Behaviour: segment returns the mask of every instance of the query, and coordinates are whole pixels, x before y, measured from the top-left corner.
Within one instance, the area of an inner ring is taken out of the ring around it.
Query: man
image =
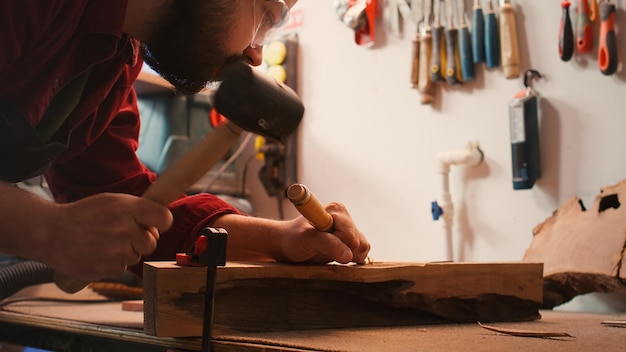
[[[136,157],[139,117],[133,85],[144,60],[184,94],[194,94],[215,78],[224,66],[238,60],[254,65],[261,64],[264,39],[285,17],[295,0],[4,0],[1,4],[0,41],[0,174],[0,252],[43,262],[72,277],[91,281],[118,276],[128,268],[141,275],[141,260],[172,260],[175,253],[186,250],[204,226],[223,227],[229,232],[227,260],[249,260],[323,263],[334,260],[343,263],[364,261],[371,247],[342,204],[333,203],[326,206],[336,222],[333,234],[316,231],[302,216],[285,222],[246,216],[214,196],[207,194],[183,197],[166,207],[140,197],[156,177]],[[57,202],[50,202],[19,189],[12,184],[43,172]],[[68,91],[78,91],[80,97],[73,106],[62,99],[61,109],[50,108]],[[153,236],[148,228],[157,228],[161,235]],[[71,105],[67,115],[55,113]]]

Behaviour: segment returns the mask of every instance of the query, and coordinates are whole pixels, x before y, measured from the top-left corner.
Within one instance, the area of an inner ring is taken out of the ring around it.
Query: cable
[[[226,169],[226,168],[230,166],[243,151],[251,139],[253,135],[252,133],[248,133],[244,139],[241,143],[238,148],[235,152],[218,170],[211,180],[210,179],[201,192],[205,193],[208,192],[209,187],[217,180]]]

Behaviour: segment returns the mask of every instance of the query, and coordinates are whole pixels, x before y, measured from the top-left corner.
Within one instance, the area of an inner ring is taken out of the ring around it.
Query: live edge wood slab
[[[241,331],[278,331],[329,328],[392,326],[454,322],[485,322],[534,320],[540,318],[539,311],[542,301],[542,277],[543,265],[539,263],[458,263],[449,262],[427,263],[379,263],[360,265],[294,265],[274,263],[251,263],[229,262],[225,267],[218,267],[214,311],[214,325]],[[172,262],[145,262],[144,267],[144,329],[147,334],[165,337],[201,336],[202,330],[206,267],[181,267]]]

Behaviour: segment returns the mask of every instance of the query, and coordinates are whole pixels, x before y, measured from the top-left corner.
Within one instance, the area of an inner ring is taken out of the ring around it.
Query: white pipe
[[[452,261],[454,256],[453,254],[452,231],[454,215],[454,209],[449,187],[449,173],[451,165],[459,165],[478,166],[483,160],[483,154],[477,143],[469,143],[467,149],[446,151],[439,153],[437,157],[438,165],[438,170],[442,177],[442,190],[441,197],[438,204],[442,211],[442,222],[444,229],[444,233],[446,241],[447,256],[448,260]]]

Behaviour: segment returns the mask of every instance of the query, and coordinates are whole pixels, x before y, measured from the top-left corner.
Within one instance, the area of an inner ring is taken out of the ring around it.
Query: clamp
[[[205,227],[196,240],[190,247],[186,253],[176,253],[176,263],[181,266],[202,266],[207,267],[206,286],[204,309],[204,318],[202,338],[202,352],[211,352],[212,332],[213,312],[217,266],[225,266],[226,260],[227,231],[222,228]]]

